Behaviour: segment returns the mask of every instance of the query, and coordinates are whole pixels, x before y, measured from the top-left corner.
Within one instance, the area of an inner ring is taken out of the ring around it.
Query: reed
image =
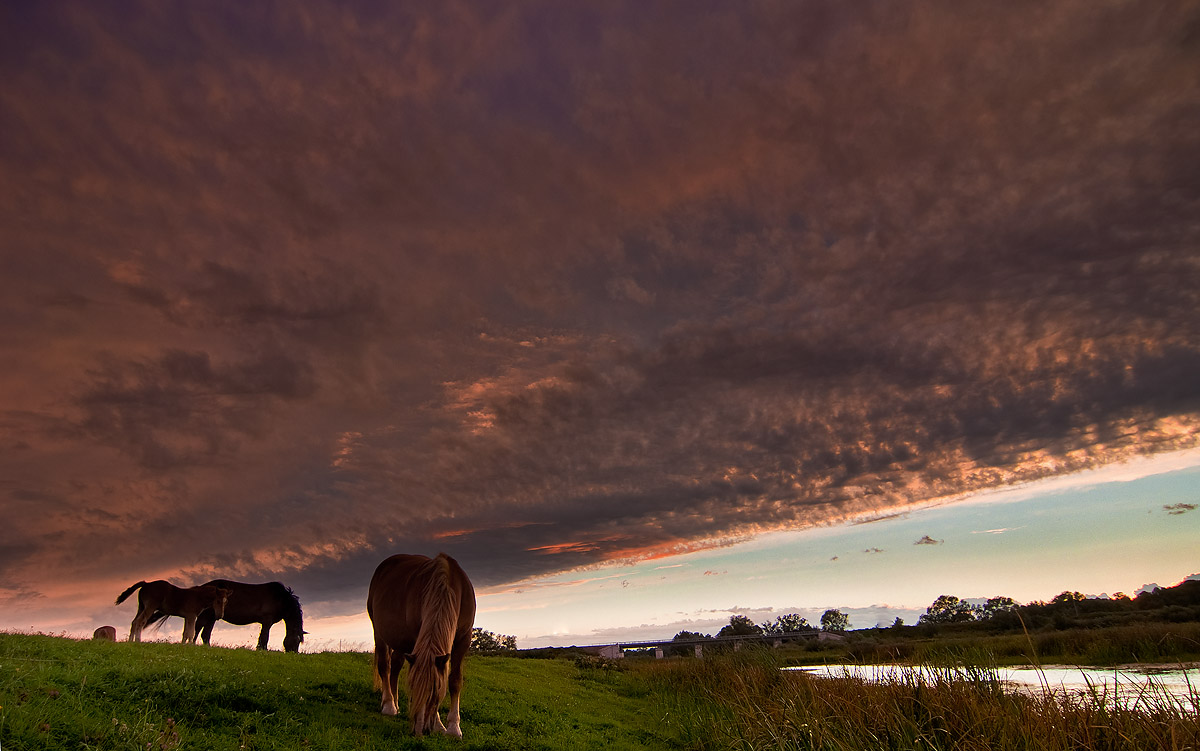
[[[1068,697],[1045,691],[1030,696],[1005,691],[990,666],[940,666],[926,672],[913,668],[876,682],[851,676],[820,678],[781,669],[778,658],[763,649],[714,659],[668,661],[643,667],[663,703],[664,720],[684,747],[701,751],[712,749],[769,749],[837,751],[880,749],[942,749],[960,751],[1092,749],[1142,751],[1149,748],[1176,751],[1200,748],[1200,723],[1194,710],[1160,690],[1156,696],[1144,696],[1140,709],[1130,708],[1112,693],[1097,689],[1082,697]],[[1200,703],[1200,693],[1193,692],[1192,700]]]

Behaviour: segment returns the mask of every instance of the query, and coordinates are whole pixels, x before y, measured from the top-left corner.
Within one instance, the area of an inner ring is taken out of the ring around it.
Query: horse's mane
[[[443,696],[446,688],[447,673],[436,664],[437,658],[449,655],[456,630],[461,594],[452,587],[449,560],[443,553],[424,565],[430,570],[422,592],[421,613],[421,627],[414,646],[413,664],[408,673],[409,697],[422,697],[432,695]],[[410,700],[410,710],[416,709],[417,702]]]
[[[289,607],[289,609],[293,615],[300,617],[303,615],[299,597],[295,593],[292,588],[285,585],[280,584],[283,588],[291,601],[291,605],[295,608]]]
[[[289,634],[295,633],[301,643],[304,641],[303,614],[299,598],[291,588],[279,582],[273,582],[278,590],[284,611],[283,618]]]

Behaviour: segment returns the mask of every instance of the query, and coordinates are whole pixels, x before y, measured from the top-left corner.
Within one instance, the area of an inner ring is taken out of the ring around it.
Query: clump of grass
[[[660,694],[665,723],[687,749],[786,749],[832,751],[868,749],[952,749],[959,751],[1092,749],[1141,751],[1152,748],[1173,751],[1200,748],[1200,722],[1186,704],[1159,694],[1132,708],[1110,692],[1096,691],[1076,698],[1045,692],[1029,696],[1005,691],[994,670],[986,666],[948,666],[902,670],[874,681],[852,676],[822,678],[780,669],[779,661],[765,650],[703,660],[677,660],[646,666],[644,673]],[[1200,703],[1200,693],[1191,698]]]

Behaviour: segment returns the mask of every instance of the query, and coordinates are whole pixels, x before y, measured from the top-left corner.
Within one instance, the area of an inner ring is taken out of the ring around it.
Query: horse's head
[[[224,612],[229,598],[233,590],[222,588],[217,588],[215,597],[212,605],[216,618],[220,619],[224,617]]]
[[[300,645],[303,641],[303,634],[308,633],[304,631],[295,632],[289,629],[283,640],[283,646],[286,652],[298,652]]]
[[[408,680],[408,707],[414,735],[420,736],[437,728],[441,725],[438,715],[438,709],[447,692],[450,654],[437,655],[423,653],[418,655],[406,654],[405,659],[409,663]]]

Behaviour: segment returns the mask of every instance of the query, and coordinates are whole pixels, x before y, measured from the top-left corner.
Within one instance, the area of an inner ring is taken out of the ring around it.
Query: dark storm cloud
[[[13,525],[0,543],[15,590],[40,590],[91,559],[95,578],[285,578],[329,612],[358,608],[370,569],[390,551],[447,549],[489,585],[609,560],[667,556],[776,529],[901,514],[906,505],[1196,445],[1200,374],[1199,174],[1200,40],[1197,3],[922,3],[920,2],[611,3],[586,8],[539,1],[494,8],[459,3],[246,5],[240,4],[10,4],[0,11],[0,253],[0,446],[0,492]]]

